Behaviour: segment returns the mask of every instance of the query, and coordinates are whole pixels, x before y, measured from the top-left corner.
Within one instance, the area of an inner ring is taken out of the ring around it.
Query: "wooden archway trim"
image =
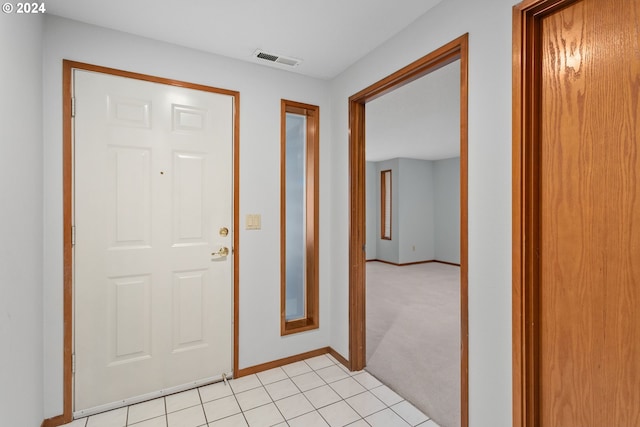
[[[468,242],[467,172],[468,156],[467,152],[468,136],[468,34],[465,34],[353,95],[349,99],[349,123],[350,229],[349,256],[349,362],[351,370],[362,370],[366,365],[365,276],[365,256],[364,247],[366,240],[365,217],[366,208],[365,201],[365,104],[389,92],[428,74],[455,61],[460,59],[460,207],[461,211],[460,236],[460,252],[461,274],[460,290],[461,328],[461,427],[468,427]]]

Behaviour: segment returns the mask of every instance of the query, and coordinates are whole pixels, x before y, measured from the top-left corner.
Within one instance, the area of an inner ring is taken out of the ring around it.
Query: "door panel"
[[[174,221],[173,228],[175,232],[173,244],[189,245],[206,243],[204,232],[205,227],[203,213],[202,199],[201,195],[204,189],[204,159],[202,155],[198,155],[186,153],[174,153],[174,197],[173,201]]]
[[[203,334],[203,311],[204,291],[207,279],[206,275],[206,271],[192,271],[188,272],[180,272],[174,274],[173,288],[173,318],[174,336],[173,351],[186,351],[195,347],[206,345]]]
[[[640,34],[640,0],[581,0],[557,10],[541,20],[540,153],[540,248],[540,353],[539,357],[540,425],[569,427],[604,426],[640,426],[640,208]]]
[[[74,221],[76,229],[76,243],[74,248],[75,374],[75,412],[84,414],[164,393],[199,382],[217,379],[232,370],[232,252],[227,256],[213,255],[222,246],[231,247],[232,235],[222,236],[217,231],[222,227],[232,228],[232,183],[233,97],[229,96],[92,72],[74,70],[74,93],[77,108],[74,123]]]
[[[122,363],[134,359],[147,358],[151,356],[150,346],[151,340],[150,309],[151,302],[150,281],[150,276],[140,276],[136,277],[124,277],[112,279],[109,284],[111,296],[109,300],[109,312],[115,314],[115,320],[108,322],[108,342],[113,344],[110,349],[111,365]]]
[[[109,147],[108,151],[110,164],[108,168],[110,174],[109,179],[110,186],[107,190],[114,199],[112,207],[113,211],[108,214],[108,224],[110,247],[117,248],[150,246],[151,242],[151,151],[147,149],[116,147]]]

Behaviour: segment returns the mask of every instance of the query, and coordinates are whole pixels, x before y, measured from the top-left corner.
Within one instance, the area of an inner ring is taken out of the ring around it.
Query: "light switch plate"
[[[261,228],[261,215],[259,214],[247,214],[246,217],[246,230],[260,230]]]

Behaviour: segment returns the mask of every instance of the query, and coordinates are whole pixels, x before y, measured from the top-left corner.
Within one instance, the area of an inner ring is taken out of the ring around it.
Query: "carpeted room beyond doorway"
[[[416,406],[443,427],[459,427],[460,423],[460,267],[438,263],[432,263],[398,266],[377,262],[367,262],[366,295],[366,320],[367,370]]]

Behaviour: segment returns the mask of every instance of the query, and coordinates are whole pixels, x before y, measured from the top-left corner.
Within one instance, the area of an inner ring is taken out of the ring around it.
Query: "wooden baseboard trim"
[[[73,421],[71,420],[66,421],[64,415],[59,415],[54,417],[45,419],[43,421],[41,424],[41,427],[56,427],[61,426],[67,423]]]
[[[434,262],[443,264],[448,265],[460,267],[462,265],[458,263],[454,263],[443,261],[435,260]]]
[[[343,365],[349,369],[351,370],[350,363],[349,361],[331,347],[328,347],[329,351],[329,354],[332,356]]]
[[[460,264],[437,260],[429,260],[421,261],[406,263],[396,263],[384,260],[376,259],[372,259],[370,260],[365,261],[368,262],[379,262],[396,266],[401,266],[399,267],[405,266],[421,264],[430,263],[438,263],[455,266],[460,266]]]
[[[325,354],[330,354],[346,367],[349,368],[349,362],[337,352],[330,347],[326,347],[295,355],[265,363],[246,368],[240,369],[235,377],[238,378],[271,369],[279,367],[313,357],[319,356]]]
[[[427,260],[408,263],[396,263],[389,261],[378,259],[373,259],[371,260],[366,261],[369,262],[379,262],[395,266],[403,266],[420,264],[431,263],[435,262],[435,260]]]

